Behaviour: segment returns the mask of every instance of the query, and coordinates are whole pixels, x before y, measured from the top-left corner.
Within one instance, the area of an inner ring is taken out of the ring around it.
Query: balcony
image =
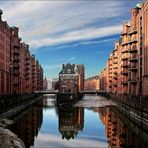
[[[137,80],[134,78],[132,78],[128,80],[130,81],[128,82],[133,83],[137,83]]]
[[[121,67],[128,67],[128,63],[126,62],[122,64]]]
[[[117,71],[112,72],[115,74],[117,74]]]
[[[130,62],[135,62],[139,59],[138,58],[136,55],[132,55],[129,59]]]
[[[128,58],[127,54],[126,56],[124,56],[120,59],[124,60],[127,60]]]
[[[18,63],[14,63],[13,68],[14,69],[19,69],[19,64]]]
[[[12,44],[13,42],[13,47],[18,47],[16,48],[20,47],[20,45],[19,38],[16,37],[14,38]]]
[[[137,41],[137,39],[135,38],[131,39],[130,39],[128,43],[129,44],[136,43]]]
[[[124,80],[120,83],[123,85],[128,85],[128,81],[126,80]]]
[[[20,83],[16,82],[14,83],[14,87],[18,86],[19,84]]]
[[[27,67],[26,66],[25,71],[27,71],[31,68]]]
[[[18,56],[14,56],[14,62],[19,62],[19,57]]]
[[[130,65],[129,68],[130,71],[137,71],[138,69],[138,68],[136,64],[134,65]]]
[[[30,75],[30,72],[26,72],[25,75],[26,76]]]
[[[117,69],[117,66],[116,66],[112,69]]]
[[[32,71],[32,75],[35,75],[36,74],[35,70],[33,73]]]
[[[128,33],[128,35],[136,34],[137,32],[137,30],[135,29],[132,30],[132,28]]]
[[[119,57],[115,56],[112,58],[116,59]]]
[[[26,65],[30,65],[30,62],[27,60],[25,63]]]
[[[121,51],[121,53],[125,53],[128,52],[128,49],[125,49]]]
[[[127,35],[127,32],[121,32],[122,37],[123,35]]]
[[[120,46],[124,46],[128,44],[128,42],[125,42],[120,44],[122,45]]]
[[[25,80],[29,80],[30,78],[31,77],[27,76],[26,75]]]
[[[26,60],[30,60],[30,58],[28,57],[26,57]]]
[[[114,74],[113,79],[117,80],[117,75],[115,75]]]
[[[14,48],[14,55],[19,55],[20,53],[18,48]]]
[[[114,87],[117,87],[117,82],[115,82],[113,83]]]
[[[121,73],[123,75],[128,75],[128,71],[126,70],[122,70]]]
[[[129,51],[130,53],[135,52],[137,52],[137,49],[135,48],[131,49],[130,47]]]
[[[19,75],[19,71],[17,70],[13,70],[13,75],[18,76]]]

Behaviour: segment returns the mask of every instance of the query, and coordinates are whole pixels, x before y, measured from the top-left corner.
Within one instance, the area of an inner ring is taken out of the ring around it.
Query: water
[[[125,115],[119,110],[117,106],[93,107],[83,107],[67,108],[66,110],[58,109],[55,105],[55,99],[49,96],[41,100],[36,104],[20,115],[14,119],[15,123],[9,128],[18,135],[18,137],[22,139],[27,147],[102,147],[113,147],[117,148],[122,147],[144,147],[142,148],[148,147],[147,143],[148,139],[147,127],[143,125],[135,123],[129,117]],[[89,96],[86,96],[87,100],[89,99]],[[95,95],[94,97],[96,99],[98,98]],[[91,96],[91,101],[92,100],[93,96]]]

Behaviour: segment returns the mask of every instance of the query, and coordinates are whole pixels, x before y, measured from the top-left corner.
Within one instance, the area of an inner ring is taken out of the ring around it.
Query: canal
[[[45,96],[33,106],[29,108],[24,112],[12,119],[15,123],[8,127],[13,132],[24,142],[27,148],[32,147],[102,147],[111,147],[115,148],[124,147],[143,148],[148,147],[148,133],[147,126],[142,121],[138,120],[138,122],[128,115],[117,105],[99,96],[91,95],[84,96],[83,100],[79,103],[73,108],[61,108],[59,109],[56,105],[56,101],[55,96],[49,95],[50,96]]]

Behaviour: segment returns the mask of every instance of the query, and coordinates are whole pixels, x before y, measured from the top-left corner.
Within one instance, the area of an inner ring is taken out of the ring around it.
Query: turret
[[[139,9],[138,8],[135,8],[131,9],[131,25],[133,31],[136,27],[136,19],[139,12]]]

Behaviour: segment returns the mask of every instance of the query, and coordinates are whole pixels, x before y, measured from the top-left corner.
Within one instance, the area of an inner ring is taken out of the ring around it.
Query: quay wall
[[[109,98],[118,103],[122,106],[125,107],[127,106],[134,109],[136,111],[144,112],[148,114],[148,96],[140,96],[124,95],[118,95],[111,93],[109,94]]]
[[[0,117],[5,116],[5,117],[7,116],[11,116],[13,113],[14,115],[23,110],[34,103],[42,97],[39,96],[43,96],[38,94],[31,93],[33,94],[25,94],[17,95],[19,94],[15,95],[0,95]]]

